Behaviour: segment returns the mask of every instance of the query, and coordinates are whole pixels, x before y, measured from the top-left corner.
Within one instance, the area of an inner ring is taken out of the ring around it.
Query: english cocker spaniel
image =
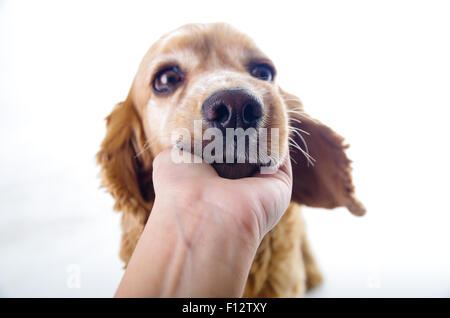
[[[301,102],[297,97],[284,91],[278,86],[275,65],[255,44],[250,38],[227,24],[189,24],[165,35],[150,48],[141,63],[126,100],[116,105],[107,119],[107,132],[96,158],[101,168],[102,184],[115,199],[114,209],[122,212],[122,226],[123,232],[119,257],[127,264],[148,219],[155,196],[152,181],[152,160],[160,151],[174,146],[173,132],[181,128],[186,129],[194,135],[194,121],[201,121],[203,130],[212,127],[224,131],[230,128],[277,129],[277,151],[269,155],[271,164],[277,166],[288,156],[292,158],[293,180],[292,202],[281,220],[272,231],[267,234],[260,245],[251,268],[244,293],[244,297],[296,297],[319,284],[322,279],[306,237],[304,224],[300,209],[302,204],[314,207],[331,208],[344,206],[355,215],[364,215],[365,209],[355,197],[351,174],[350,162],[344,151],[347,146],[343,144],[343,138],[328,127],[305,113]],[[230,178],[248,177],[264,165],[258,160],[251,162],[243,160],[239,163],[219,162],[211,163],[221,177]]]

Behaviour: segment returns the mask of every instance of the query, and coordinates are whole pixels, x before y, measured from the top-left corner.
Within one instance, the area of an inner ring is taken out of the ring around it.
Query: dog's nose
[[[240,88],[229,88],[215,92],[205,100],[202,106],[202,113],[205,120],[213,127],[219,128],[223,130],[227,128],[241,128],[246,129],[251,127],[256,128],[264,115],[264,105],[256,96],[246,89]]]

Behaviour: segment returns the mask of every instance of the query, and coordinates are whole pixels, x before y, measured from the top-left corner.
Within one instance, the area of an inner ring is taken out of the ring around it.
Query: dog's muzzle
[[[205,121],[211,128],[217,128],[222,132],[223,140],[224,154],[234,153],[234,159],[241,158],[249,158],[250,138],[253,142],[257,142],[257,131],[263,118],[265,110],[263,102],[257,96],[247,89],[241,88],[228,88],[217,91],[207,98],[202,105],[202,114]],[[221,177],[232,178],[238,178],[250,176],[257,170],[259,166],[257,162],[250,162],[246,159],[244,163],[238,160],[231,162],[216,163],[211,163]],[[239,149],[236,145],[240,142],[244,142],[246,149]],[[233,138],[229,141],[229,130],[233,130],[235,134]],[[250,134],[245,135],[245,131]],[[252,138],[248,137],[251,134]]]

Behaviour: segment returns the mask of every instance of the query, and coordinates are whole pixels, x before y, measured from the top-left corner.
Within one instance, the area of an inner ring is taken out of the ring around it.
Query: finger
[[[200,158],[188,152],[178,149],[167,149],[158,154],[153,161],[153,179],[170,178],[195,178],[194,180],[205,177],[217,176],[214,169]]]
[[[273,173],[265,173],[257,172],[254,176],[253,174],[252,178],[269,179],[277,179],[281,181],[286,184],[289,188],[292,188],[292,167],[290,157],[288,156],[283,162],[281,166]]]
[[[292,170],[290,158],[288,157],[274,174],[263,174],[259,173],[254,176],[247,178],[235,180],[231,180],[235,187],[251,188],[253,192],[261,203],[267,207],[272,206],[277,208],[273,209],[267,208],[275,213],[270,217],[274,220],[278,220],[288,207],[291,200],[292,190]]]

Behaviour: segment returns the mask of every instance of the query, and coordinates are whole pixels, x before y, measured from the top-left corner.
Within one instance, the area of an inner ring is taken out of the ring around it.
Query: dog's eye
[[[155,77],[153,83],[153,88],[155,92],[162,94],[167,94],[171,92],[181,84],[183,80],[183,75],[181,71],[176,67],[170,67],[172,68],[167,68],[160,71]]]
[[[258,78],[265,81],[272,81],[274,74],[273,68],[266,64],[258,64],[260,65],[255,65],[250,68],[250,74],[254,77]]]

